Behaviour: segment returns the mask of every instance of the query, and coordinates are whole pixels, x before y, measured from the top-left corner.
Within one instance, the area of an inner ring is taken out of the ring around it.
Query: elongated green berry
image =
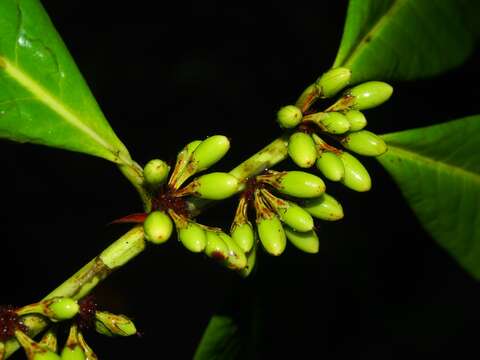
[[[389,99],[393,92],[393,88],[388,84],[384,82],[376,81],[371,81],[360,84],[354,87],[348,91],[348,95],[355,97],[354,103],[350,108],[358,110],[363,110],[373,108],[381,104]]]
[[[188,144],[179,152],[177,156],[177,160],[173,171],[168,183],[170,187],[174,189],[178,189],[183,183],[186,180],[195,172],[195,168],[193,167],[187,171],[187,166],[195,149],[202,143],[202,140],[194,140]]]
[[[341,143],[345,148],[361,155],[370,156],[378,156],[382,154],[387,150],[387,146],[385,142],[378,136],[370,131],[364,130],[359,131],[350,133],[341,139]]]
[[[190,251],[197,253],[204,251],[206,244],[206,234],[204,228],[195,222],[177,214],[173,210],[169,210],[169,214],[174,221],[176,227],[177,233],[178,238],[186,248]]]
[[[239,182],[237,178],[227,173],[219,172],[213,172],[199,177],[195,179],[183,189],[182,189],[177,193],[181,195],[191,194],[201,198],[213,200],[221,200],[229,197],[233,195],[237,192],[239,186]]]
[[[24,333],[20,330],[18,328],[15,332],[15,337],[20,344],[24,349],[28,359],[31,360],[61,360],[60,356],[55,353],[51,351],[45,346],[43,346],[37,343]]]
[[[264,175],[257,176],[257,180],[263,182],[267,183],[282,193],[290,196],[302,198],[310,198],[317,197],[323,194],[325,190],[325,184],[321,178],[312,174],[300,171],[276,172],[272,171]]]
[[[351,73],[350,69],[339,67],[330,70],[323,74],[315,83],[318,89],[321,98],[328,98],[333,96],[348,85],[351,77]]]
[[[275,256],[281,255],[285,249],[286,245],[286,236],[281,222],[277,215],[268,208],[258,190],[255,193],[256,222],[258,235],[263,246],[268,253]]]
[[[76,300],[70,298],[62,297],[55,297],[55,298],[44,300],[34,304],[30,304],[21,308],[16,311],[19,316],[35,313],[40,314],[47,317],[54,322],[61,321],[73,318],[77,314],[79,310],[79,306]]]
[[[315,231],[311,230],[307,232],[300,232],[290,228],[286,226],[284,229],[287,239],[295,246],[299,249],[307,253],[318,253],[319,249],[319,240],[317,235]]]
[[[339,157],[335,153],[327,151],[323,151],[319,156],[316,162],[316,166],[319,171],[328,179],[332,181],[339,181],[343,178],[344,174],[344,167],[343,163]]]
[[[342,134],[350,130],[350,123],[346,117],[346,116],[338,112],[325,112],[320,122],[323,126],[325,131],[332,134]]]
[[[364,192],[370,190],[371,186],[371,179],[368,172],[362,164],[355,157],[350,154],[346,152],[342,152],[339,156],[343,162],[345,170],[345,174],[343,179],[341,181],[342,184],[353,190],[360,192]]]
[[[162,160],[158,159],[153,159],[148,162],[144,168],[144,178],[147,183],[153,188],[157,188],[167,180],[168,174],[170,170],[170,166]]]
[[[225,241],[220,237],[216,231],[206,231],[206,236],[207,244],[205,250],[205,254],[209,257],[214,259],[218,261],[224,261],[228,258],[229,254],[229,248]]]
[[[350,124],[350,131],[358,131],[362,129],[367,125],[367,121],[366,118],[363,113],[357,110],[350,110],[345,113],[345,115],[348,120]]]
[[[144,230],[145,238],[149,241],[156,244],[160,244],[166,242],[170,237],[172,233],[173,229],[173,223],[171,219],[165,212],[161,211],[154,211],[149,214],[144,222]]]
[[[256,247],[255,245],[247,255],[247,264],[244,269],[240,270],[239,274],[244,278],[248,277],[252,272],[255,267],[256,261]]]
[[[323,195],[317,198],[309,199],[304,200],[301,205],[305,210],[315,217],[322,220],[333,221],[341,219],[344,215],[342,206],[337,200],[325,192]]]
[[[192,155],[190,162],[195,165],[196,171],[197,172],[205,170],[220,160],[228,151],[230,147],[230,143],[227,137],[220,135],[214,135],[204,140],[195,150]]]
[[[317,152],[315,144],[311,136],[308,134],[301,132],[296,132],[290,136],[288,146],[288,153],[291,158],[299,167],[306,168],[313,166],[315,162],[317,156]]]
[[[119,315],[104,311],[96,311],[95,316],[95,325],[96,331],[104,335],[109,336],[129,336],[133,335],[137,333],[136,327],[131,319],[124,315]]]
[[[312,230],[314,226],[313,220],[310,214],[293,202],[284,200],[279,198],[275,196],[265,189],[260,189],[262,195],[271,207],[277,214],[282,222],[283,222],[294,229],[303,232]]]
[[[293,105],[288,105],[281,108],[277,113],[277,120],[279,124],[282,128],[292,128],[296,126],[300,123],[303,116],[301,110],[297,107]]]
[[[65,345],[62,350],[61,357],[62,360],[85,360],[86,356],[78,341],[78,332],[77,325],[73,324],[70,328],[69,334]]]
[[[77,335],[77,337],[79,344],[83,351],[86,357],[85,360],[98,360],[98,358],[91,348],[90,347],[86,342],[84,338],[82,333],[79,331]]]
[[[230,236],[223,232],[219,232],[220,238],[227,244],[228,248],[228,257],[226,260],[225,264],[229,269],[236,270],[242,270],[247,264],[247,260],[246,256],[244,252],[233,240]]]
[[[231,234],[232,238],[235,242],[244,252],[248,252],[251,250],[254,243],[254,232],[252,224],[249,222],[241,224],[232,227]]]

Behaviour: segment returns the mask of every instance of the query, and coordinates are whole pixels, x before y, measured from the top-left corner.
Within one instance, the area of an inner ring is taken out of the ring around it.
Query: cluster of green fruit
[[[82,333],[75,322],[71,323],[69,334],[65,344],[58,356],[58,345],[55,327],[50,327],[42,337],[40,341],[36,342],[26,334],[25,329],[22,325],[22,317],[26,315],[38,315],[46,318],[55,323],[72,319],[79,314],[80,307],[77,301],[66,297],[58,297],[25,306],[14,310],[15,315],[19,317],[17,322],[12,330],[16,339],[24,349],[29,360],[96,360],[97,357],[85,340]],[[110,337],[117,336],[130,336],[138,333],[134,324],[127,316],[114,314],[104,311],[94,311],[94,324],[95,330],[99,333]],[[4,343],[0,341],[0,360],[4,359],[6,349]]]
[[[365,167],[350,153],[343,151],[328,143],[325,138],[331,139],[348,150],[364,156],[378,156],[384,153],[387,149],[386,145],[380,137],[373,133],[364,129],[367,124],[366,118],[361,111],[375,107],[388,100],[393,91],[392,87],[384,82],[372,81],[361,84],[349,89],[333,104],[323,111],[317,112],[311,112],[309,108],[317,99],[331,98],[348,85],[351,77],[351,70],[344,68],[336,68],[325,73],[313,84],[302,95],[296,105],[288,105],[280,109],[277,114],[277,120],[282,128],[293,129],[289,139],[288,154],[295,164],[302,168],[311,168],[314,164],[324,177],[331,181],[338,181],[354,191],[368,191],[371,186],[371,179]]]

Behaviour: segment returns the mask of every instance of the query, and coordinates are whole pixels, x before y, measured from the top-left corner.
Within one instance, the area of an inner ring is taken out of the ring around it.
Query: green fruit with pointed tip
[[[243,251],[247,253],[251,250],[254,243],[254,231],[252,226],[250,222],[239,224],[234,224],[231,230],[231,237],[235,242]]]
[[[223,232],[219,232],[220,238],[227,244],[228,248],[228,257],[225,264],[229,269],[238,270],[242,270],[247,264],[247,258],[245,253],[233,240],[229,235]]]
[[[272,184],[274,187],[284,194],[301,198],[308,198],[317,197],[323,194],[325,190],[325,184],[322,179],[312,174],[300,171],[289,171],[282,174],[278,180],[278,181]]]
[[[371,81],[360,84],[354,87],[348,91],[348,95],[354,96],[355,98],[353,105],[350,108],[358,110],[363,110],[373,108],[381,104],[389,99],[393,92],[393,88],[388,84],[384,82],[376,81]]]
[[[287,239],[296,247],[304,252],[313,254],[318,253],[319,249],[319,240],[317,235],[315,231],[311,230],[307,232],[299,232],[286,226],[284,229]]]
[[[306,168],[313,166],[315,162],[317,156],[317,152],[315,144],[311,136],[308,134],[301,132],[296,132],[290,136],[288,146],[288,153],[291,158],[299,167]]]
[[[357,110],[350,110],[345,113],[345,115],[348,120],[350,124],[350,131],[358,131],[362,129],[367,125],[367,121],[366,118],[363,113]]]
[[[189,221],[185,228],[178,229],[178,235],[179,239],[186,248],[190,251],[195,253],[199,253],[205,250],[206,244],[206,234],[204,229],[193,221]]]
[[[61,359],[64,360],[83,360],[87,359],[81,347],[77,345],[78,346],[76,346],[72,348],[67,346],[63,348],[61,355]]]
[[[229,250],[228,246],[223,239],[219,236],[217,232],[213,231],[206,231],[206,236],[207,244],[205,250],[205,254],[209,257],[214,259],[218,261],[224,261],[228,258],[229,254]]]
[[[233,195],[237,192],[239,186],[239,182],[237,178],[227,173],[219,172],[214,172],[202,176],[194,180],[195,186],[195,191],[194,195],[205,199],[216,200],[221,200],[229,197]]]
[[[339,67],[330,70],[323,74],[315,83],[318,90],[321,98],[328,98],[333,96],[348,85],[351,77],[351,70],[346,68]]]
[[[277,113],[277,120],[279,124],[282,128],[292,128],[298,125],[301,121],[303,116],[301,110],[297,107],[293,105],[288,105],[281,108]]]
[[[133,321],[124,315],[119,315],[104,311],[95,311],[95,325],[96,331],[104,335],[109,336],[128,336],[135,335],[137,331]]]
[[[340,203],[334,198],[325,192],[323,195],[317,198],[304,200],[301,205],[305,210],[315,217],[322,220],[333,221],[338,220],[344,217],[343,209]]]
[[[345,170],[345,174],[343,179],[340,182],[350,189],[360,192],[364,192],[370,190],[371,186],[371,179],[368,172],[362,164],[353,156],[347,152],[342,152],[339,156],[343,162]]]
[[[144,173],[144,178],[147,183],[148,184],[156,189],[158,187],[166,181],[170,170],[170,166],[164,161],[159,159],[153,159],[148,162],[145,166],[143,171]]]
[[[263,246],[268,253],[275,256],[281,255],[284,251],[286,246],[286,236],[281,222],[277,216],[273,216],[275,217],[257,219],[257,229],[260,240]]]
[[[209,137],[200,143],[193,153],[191,158],[191,162],[195,164],[196,168],[196,172],[205,170],[220,160],[228,151],[230,147],[230,143],[227,137],[220,135],[216,135]]]
[[[165,212],[161,211],[152,211],[147,217],[143,224],[144,230],[145,238],[149,241],[156,244],[160,244],[166,242],[170,237],[173,231],[173,223],[171,219]]]
[[[61,321],[73,318],[79,311],[79,306],[76,300],[70,298],[64,297],[59,297],[59,298],[48,300],[52,302],[47,306],[51,312],[50,318],[54,321]]]
[[[319,171],[329,180],[334,181],[339,181],[343,178],[344,174],[344,168],[343,163],[339,157],[335,153],[328,151],[323,151],[319,156],[316,162],[316,166]]]
[[[365,130],[361,130],[356,132],[351,133],[344,137],[341,141],[342,145],[347,149],[364,156],[378,156],[386,152],[387,146],[385,142],[380,137],[373,133],[369,131]]]
[[[313,220],[310,214],[306,211],[296,204],[292,202],[287,202],[289,206],[285,207],[279,207],[277,214],[280,216],[280,220],[292,228],[297,231],[304,232],[312,230],[314,226]]]
[[[328,112],[323,115],[321,119],[321,123],[323,126],[323,130],[329,133],[334,134],[342,134],[350,130],[350,123],[346,117],[346,116],[338,112]]]

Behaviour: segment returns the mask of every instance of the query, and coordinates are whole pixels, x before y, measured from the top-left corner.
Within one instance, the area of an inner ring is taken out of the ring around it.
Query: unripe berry
[[[318,78],[315,84],[320,94],[320,98],[328,98],[333,96],[348,85],[351,77],[351,70],[346,68],[339,67],[339,68],[332,69],[323,74],[320,78]]]
[[[324,128],[322,129],[325,131],[332,134],[342,134],[350,130],[350,123],[346,117],[346,116],[338,112],[326,112],[321,119],[321,123]]]
[[[77,314],[79,310],[79,306],[76,300],[69,298],[64,297],[60,297],[55,299],[51,299],[52,302],[48,305],[48,307],[52,313],[50,316],[51,319],[55,321],[61,321],[73,318]]]
[[[171,219],[165,212],[161,211],[153,211],[148,215],[143,224],[144,228],[145,238],[149,241],[156,244],[160,244],[166,242],[170,237],[173,231],[173,223]]]
[[[73,347],[67,346],[64,347],[61,354],[61,359],[64,360],[85,360],[86,358],[85,354],[82,349],[79,345]]]
[[[279,124],[282,128],[292,128],[297,126],[301,121],[303,116],[301,110],[297,107],[293,105],[288,105],[281,108],[277,113],[277,120]]]
[[[243,251],[247,253],[251,250],[254,243],[254,233],[253,228],[250,222],[239,224],[233,224],[231,231],[231,237],[235,242]]]
[[[347,94],[355,97],[353,104],[350,108],[358,110],[363,110],[373,108],[381,104],[389,99],[393,92],[393,88],[388,84],[384,82],[376,81],[369,81],[356,86],[349,90]]]
[[[333,221],[341,219],[344,215],[342,206],[337,200],[325,192],[323,195],[317,198],[304,200],[301,205],[305,210],[315,217],[322,220]]]
[[[307,253],[312,253],[310,254],[318,253],[319,249],[319,240],[317,235],[315,231],[311,230],[307,232],[302,232],[296,231],[286,226],[284,229],[287,239],[295,246],[301,250]]]
[[[228,257],[225,264],[229,269],[236,270],[240,270],[244,269],[247,264],[247,260],[246,256],[244,252],[233,240],[230,236],[223,232],[219,232],[218,234],[221,239],[225,242],[228,247]]]
[[[350,124],[350,131],[358,131],[362,129],[367,125],[367,121],[366,118],[363,113],[357,110],[350,110],[345,113],[345,115]]]
[[[347,152],[341,152],[340,157],[343,162],[345,170],[345,174],[343,179],[341,181],[344,185],[351,189],[356,191],[363,192],[370,190],[371,186],[371,179],[368,173],[364,166],[353,156]]]
[[[204,229],[194,222],[193,221],[189,221],[186,227],[178,230],[178,235],[179,239],[186,248],[190,251],[196,253],[200,253],[205,249],[206,245],[206,235]]]
[[[296,132],[290,136],[288,146],[288,153],[291,158],[299,167],[306,168],[313,166],[315,162],[317,156],[317,152],[314,141],[310,135],[302,132]]]
[[[228,255],[229,250],[228,246],[218,234],[216,231],[206,231],[206,236],[207,244],[205,250],[205,254],[209,257],[219,261],[224,261],[228,258],[229,254]]]
[[[359,131],[350,133],[344,137],[341,141],[342,145],[347,149],[364,156],[378,156],[382,154],[387,151],[387,146],[385,142],[378,136],[370,131],[364,130]]]
[[[285,249],[286,245],[286,236],[279,218],[275,216],[271,218],[263,218],[257,219],[257,229],[260,240],[263,246],[268,253],[275,256],[281,255]]]
[[[245,278],[249,276],[252,272],[255,266],[256,260],[256,247],[255,245],[247,255],[247,264],[244,269],[240,270],[239,273],[241,276]]]
[[[339,181],[343,178],[344,174],[344,167],[343,163],[339,157],[335,153],[327,151],[323,151],[319,156],[316,162],[316,166],[319,171],[328,179],[332,181]]]
[[[147,184],[154,188],[157,188],[167,180],[168,174],[170,170],[170,166],[162,160],[158,159],[153,159],[148,162],[144,168],[144,178]]]
[[[217,200],[221,200],[229,197],[236,193],[238,189],[239,183],[238,179],[232,175],[227,173],[219,172],[214,172],[201,176],[193,181],[193,183],[196,183],[194,195],[206,199]]]
[[[209,137],[200,143],[193,153],[190,161],[196,169],[196,173],[205,170],[220,160],[228,151],[230,147],[230,143],[227,137],[220,135],[216,135]]]
[[[272,172],[257,177],[257,180],[263,182],[267,183],[285,195],[302,198],[310,198],[317,197],[323,194],[325,190],[325,184],[322,179],[312,174],[300,171],[290,171],[286,172]]]

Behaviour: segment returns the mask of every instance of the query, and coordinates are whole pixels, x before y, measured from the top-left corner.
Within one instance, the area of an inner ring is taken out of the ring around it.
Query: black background
[[[87,333],[87,338],[101,359],[153,358],[190,359],[210,316],[216,312],[235,314],[247,323],[251,303],[256,307],[263,331],[257,342],[248,341],[259,359],[292,354],[297,358],[339,359],[348,356],[369,359],[402,358],[406,355],[448,355],[462,358],[475,349],[479,319],[480,287],[421,227],[386,172],[373,159],[364,160],[375,181],[372,190],[367,194],[354,193],[329,182],[328,190],[342,202],[347,217],[338,223],[320,223],[321,252],[316,255],[303,254],[291,245],[279,259],[261,254],[256,274],[245,281],[199,256],[188,253],[173,239],[163,246],[152,247],[97,288],[96,297],[102,308],[132,316],[143,334],[142,338],[106,339]],[[232,149],[216,169],[228,170],[281,134],[273,117],[278,107],[293,102],[305,86],[330,67],[339,44],[347,1],[309,2],[297,1],[287,6],[275,1],[250,4],[208,0],[195,2],[122,2],[76,1],[44,0],[44,5],[71,52],[110,123],[135,158],[141,164],[156,156],[171,161],[187,142],[214,134],[224,134],[232,138]],[[0,303],[26,304],[44,296],[129,228],[125,226],[106,226],[111,220],[141,209],[135,193],[112,164],[93,157],[37,146],[1,142],[2,182],[0,215],[2,219],[0,265],[1,276]],[[434,79],[396,84],[393,99],[379,108],[368,111],[369,128],[377,134],[423,126],[477,113],[479,96],[478,51],[466,65]],[[232,200],[200,217],[202,222],[228,228],[235,206]]]

